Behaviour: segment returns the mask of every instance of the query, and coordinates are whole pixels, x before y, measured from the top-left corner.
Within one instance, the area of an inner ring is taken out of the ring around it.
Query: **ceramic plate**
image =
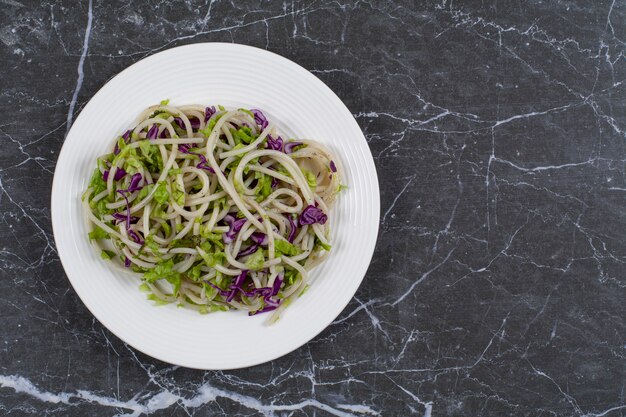
[[[378,182],[373,160],[364,136],[348,109],[326,85],[306,70],[286,58],[257,48],[234,44],[206,43],[179,47],[164,51],[139,61],[109,81],[86,105],[70,130],[60,154],[53,182],[51,207],[53,228],[58,252],[69,280],[81,299],[98,320],[122,340],[148,355],[173,364],[200,369],[230,369],[256,365],[279,357],[296,349],[317,335],[339,315],[356,291],[366,273],[376,242],[380,209]],[[88,242],[85,214],[79,200],[95,165],[96,157],[110,151],[115,137],[129,128],[142,110],[167,98],[173,105],[194,104],[220,104],[230,107],[260,108],[289,137],[314,139],[327,145],[344,166],[345,176],[342,182],[347,185],[330,214],[333,248],[328,260],[312,271],[310,289],[287,309],[276,324],[266,325],[267,315],[249,316],[241,312],[222,312],[204,315],[172,305],[154,307],[138,289],[141,279],[130,274],[121,273],[108,264]]]

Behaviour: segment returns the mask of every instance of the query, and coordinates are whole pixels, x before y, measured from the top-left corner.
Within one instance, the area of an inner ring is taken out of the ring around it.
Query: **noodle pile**
[[[305,140],[284,140],[261,111],[197,106],[170,106],[167,100],[142,112],[135,127],[118,138],[113,152],[98,158],[96,168],[82,199],[92,228],[89,237],[100,248],[102,257],[142,275],[141,289],[149,293],[148,298],[159,304],[175,302],[203,313],[230,309],[245,310],[251,315],[275,310],[273,318],[308,287],[308,271],[325,258],[330,250],[328,213],[341,187],[341,169],[321,143]]]

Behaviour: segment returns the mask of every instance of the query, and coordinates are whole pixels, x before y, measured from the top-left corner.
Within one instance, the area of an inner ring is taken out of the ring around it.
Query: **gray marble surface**
[[[182,416],[626,416],[626,171],[626,1],[476,1],[410,2],[333,1],[295,2],[45,1],[1,0],[0,13],[0,193],[0,415],[76,416],[153,415]],[[237,42],[269,49],[297,62],[327,83],[344,101],[364,131],[376,163],[381,185],[381,230],[373,262],[355,298],[331,326],[304,347],[271,363],[237,371],[203,372],[171,366],[134,351],[95,320],[72,290],[57,256],[50,223],[50,187],[58,153],[73,119],[103,83],[137,60],[175,45],[211,41]]]

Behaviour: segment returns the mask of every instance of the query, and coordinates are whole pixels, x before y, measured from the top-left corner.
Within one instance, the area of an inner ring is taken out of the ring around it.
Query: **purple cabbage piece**
[[[249,291],[243,290],[243,285],[247,277],[248,271],[244,269],[238,277],[235,280],[228,290],[223,290],[216,285],[208,281],[203,281],[217,290],[220,295],[226,297],[226,301],[229,302],[233,300],[237,292],[241,292],[244,297],[263,297],[265,304],[263,308],[254,312],[250,312],[249,315],[253,315],[274,310],[279,306],[281,301],[271,298],[276,296],[280,290],[283,280],[283,273],[279,274],[271,287],[254,288]]]
[[[279,291],[282,284],[284,275],[281,272],[275,279],[272,287],[268,287],[254,288],[249,291],[242,291],[243,294],[248,297],[258,296],[262,296],[268,304],[274,305],[278,305],[279,301],[269,298],[277,295]]]
[[[254,243],[250,246],[238,254],[238,257],[241,257],[253,254],[261,245],[267,245],[268,241],[267,236],[263,233],[259,232],[255,232],[251,234],[250,238]],[[245,220],[242,224],[246,222],[245,219],[241,219],[239,220]],[[234,222],[232,227],[235,227]],[[234,235],[233,238],[234,240]]]
[[[235,293],[236,295],[237,290],[239,290],[243,291],[242,287],[241,287],[247,276],[248,270],[243,270],[239,276],[238,275],[234,282],[230,287],[232,291],[231,291],[227,297],[226,301],[229,302],[233,300]]]
[[[198,156],[201,162],[196,165],[196,168],[204,170],[210,173],[215,174],[215,170],[210,166],[205,156],[199,153],[189,151],[192,147],[191,144],[183,144],[179,146],[179,151],[183,153]]]
[[[267,297],[272,295],[272,288],[268,287],[262,287],[260,288],[254,288],[248,292],[244,292],[244,295],[248,297],[260,296]]]
[[[192,130],[193,129],[199,129],[200,127],[200,120],[196,118],[191,118],[189,119]],[[175,116],[174,121],[181,129],[185,129],[185,126],[183,121],[181,117],[176,117]]]
[[[169,138],[169,131],[166,129],[164,129],[159,135],[158,137],[161,138]]]
[[[312,205],[308,205],[302,212],[299,217],[299,221],[300,225],[309,225],[318,223],[321,224],[325,224],[327,220],[327,217],[321,209]]]
[[[128,144],[132,130],[128,130],[121,136],[126,144],[127,142]],[[118,145],[116,141],[114,152],[115,155],[119,154],[120,150]]]
[[[226,225],[230,226],[236,218],[235,219],[235,214],[231,213],[227,213],[222,220],[226,223]]]
[[[283,275],[281,272],[276,278],[272,286],[273,287],[268,287],[254,288],[249,291],[242,291],[243,294],[248,297],[259,296],[263,296],[267,304],[274,305],[278,306],[279,302],[278,300],[273,300],[269,297],[277,296],[283,281]]]
[[[131,262],[129,258],[127,257],[125,257],[124,260],[124,264],[126,268],[129,268],[131,266]]]
[[[204,122],[206,123],[216,112],[216,110],[215,106],[210,106],[212,107],[206,107],[205,110],[205,118]]]
[[[288,215],[287,218],[289,222],[290,226],[290,230],[287,241],[292,244],[296,236],[297,229],[297,225],[295,221],[293,219],[291,215]]]
[[[276,150],[278,151],[282,151],[283,147],[283,141],[281,137],[280,136],[276,139],[275,139],[270,135],[268,133],[267,140],[266,149]]]
[[[123,197],[126,203],[126,230],[130,229],[131,216],[130,213],[130,207],[128,199],[126,195],[126,193],[129,191],[125,190],[118,190],[117,192]]]
[[[127,217],[127,215],[125,214],[115,212],[112,216],[113,216],[116,221],[115,220],[115,224],[119,224],[121,222],[126,221]],[[132,219],[131,220],[132,222]]]
[[[112,214],[115,219],[115,224],[118,224],[127,220],[127,214],[117,213],[117,212]],[[138,217],[132,216],[130,218],[130,223],[136,223],[139,219]]]
[[[132,229],[128,229],[127,231],[130,237],[137,243],[142,245],[144,244],[144,240],[133,230]]]
[[[303,143],[301,142],[291,141],[293,142],[288,142],[284,144],[284,153],[286,154],[290,154],[294,152],[294,148],[298,146],[303,145]]]
[[[267,312],[275,310],[278,306],[265,306],[264,308],[256,311],[252,311],[247,314],[250,316],[251,316]]]
[[[198,156],[199,157],[201,162],[195,167],[199,169],[205,170],[213,174],[215,174],[215,170],[211,167],[208,164],[208,162],[205,156],[201,154],[188,152],[190,153]]]
[[[280,300],[276,300],[272,298],[272,297],[277,295],[279,291],[283,281],[283,275],[281,274],[276,277],[276,278],[273,284],[272,288],[266,287],[257,289],[253,290],[253,292],[256,290],[257,294],[262,295],[264,299],[265,305],[262,309],[249,313],[249,315],[255,315],[274,310],[280,306]]]
[[[244,218],[242,219],[237,219],[231,214],[229,214],[224,217],[224,221],[229,225],[229,231],[223,234],[223,241],[227,244],[232,242],[243,226],[246,222],[248,220]]]
[[[147,136],[148,139],[156,139],[158,135],[158,132],[159,128],[157,124],[153,124],[148,131]]]
[[[127,190],[116,190],[124,199],[126,203],[126,220],[125,218],[126,225],[126,229],[129,236],[132,240],[139,244],[143,244],[144,242],[142,238],[133,230],[131,228],[131,224],[130,205],[126,193],[130,192]]]
[[[255,243],[259,245],[267,245],[268,241],[267,236],[263,233],[259,232],[255,232],[251,234],[250,239]]]
[[[337,172],[337,169],[335,164],[334,161],[331,160],[329,166],[330,164],[330,169],[333,173]]]
[[[281,272],[276,278],[273,285],[272,296],[273,296],[277,295],[279,291],[283,281],[283,275]]]
[[[135,173],[131,178],[129,186],[127,190],[127,191],[132,193],[133,192],[141,190],[144,187],[139,185],[143,177],[140,173]]]
[[[239,232],[247,220],[246,218],[242,218],[234,221],[232,225],[233,231],[237,233]]]
[[[249,110],[253,113],[255,122],[264,130],[268,126],[268,122],[265,116],[260,110],[256,109],[251,109]]]
[[[127,174],[125,170],[122,168],[117,168],[114,176],[114,180],[117,181],[121,179]],[[105,182],[109,180],[108,179],[110,171],[106,170],[103,174],[103,179]]]
[[[273,307],[275,308],[279,306],[280,305],[280,301],[272,299],[271,297],[264,297],[265,304],[266,304],[265,308],[269,307]]]
[[[239,251],[238,257],[242,257],[245,256],[250,255],[256,252],[256,251],[260,245],[256,243],[252,245],[240,252]]]

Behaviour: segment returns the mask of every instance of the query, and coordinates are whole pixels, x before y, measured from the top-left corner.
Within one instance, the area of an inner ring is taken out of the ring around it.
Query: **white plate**
[[[173,364],[200,369],[232,369],[260,364],[291,352],[316,336],[339,315],[356,291],[366,272],[376,243],[380,208],[377,176],[371,154],[362,132],[349,111],[337,96],[320,80],[292,61],[261,49],[236,44],[206,43],[184,46],[164,51],[137,62],[107,83],[84,108],[68,134],[59,157],[52,188],[52,223],[58,252],[67,275],[78,295],[98,320],[122,340],[148,355]],[[204,315],[174,306],[154,307],[138,289],[140,279],[116,271],[90,246],[80,197],[95,166],[96,157],[109,151],[115,138],[131,125],[142,109],[168,98],[175,105],[199,103],[262,109],[286,136],[315,139],[326,144],[344,166],[346,189],[330,213],[333,246],[330,257],[312,272],[312,288],[284,311],[280,321],[270,327],[265,324],[267,315],[249,316],[239,312],[227,312]]]

